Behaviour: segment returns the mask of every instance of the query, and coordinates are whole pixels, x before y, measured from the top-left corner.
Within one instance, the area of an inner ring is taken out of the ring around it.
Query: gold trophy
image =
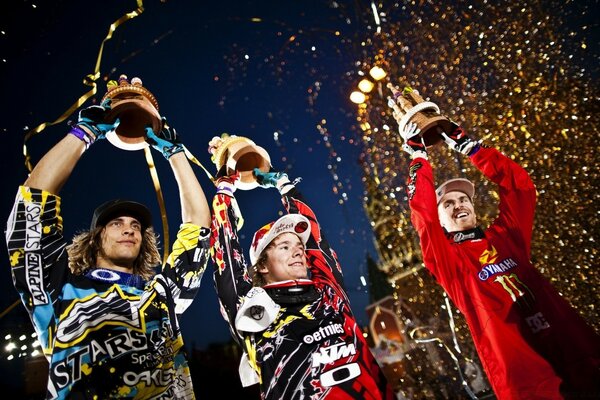
[[[111,99],[111,109],[107,115],[106,122],[113,123],[118,118],[120,123],[114,130],[107,133],[106,138],[113,145],[124,150],[139,150],[148,146],[145,140],[146,136],[145,128],[150,125],[157,134],[162,128],[162,122],[157,101],[153,94],[143,86],[140,78],[135,77],[129,82],[126,75],[120,75],[118,82],[109,81],[107,85],[107,91],[101,100]]]
[[[386,86],[392,91],[393,97],[388,97],[388,106],[393,109],[393,115],[398,123],[400,133],[404,130],[405,126],[410,122],[416,123],[424,142],[427,147],[433,146],[443,140],[441,132],[450,134],[456,125],[442,115],[438,106],[432,102],[426,101],[420,96],[419,92],[407,86],[401,91],[390,83]]]
[[[233,135],[229,135],[225,133],[219,137],[215,136],[209,143],[208,151],[212,154],[211,159],[216,166],[218,171],[225,166],[227,175],[231,175],[236,172],[240,172],[240,178],[235,184],[236,188],[243,190],[250,190],[258,186],[253,172],[254,168],[258,168],[263,172],[269,172],[271,167],[270,157],[265,149],[257,145],[251,140],[245,137]]]

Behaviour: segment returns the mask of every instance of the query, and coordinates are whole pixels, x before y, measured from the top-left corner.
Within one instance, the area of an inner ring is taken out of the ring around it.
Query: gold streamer
[[[210,180],[216,185],[216,179],[196,158],[184,145],[183,147],[187,158],[195,164],[202,168],[207,175]],[[238,221],[236,225],[238,230],[240,230],[244,223],[244,219],[240,209],[238,205],[235,201],[231,203],[235,210],[236,215],[239,217]]]
[[[114,31],[123,23],[138,16],[144,11],[143,4],[143,0],[136,0],[137,9],[124,15],[110,25],[108,32],[101,44],[96,61],[94,72],[86,76],[83,80],[84,85],[93,87],[88,92],[83,95],[60,116],[55,120],[51,122],[45,122],[37,126],[26,133],[23,144],[23,153],[25,160],[25,165],[30,173],[32,170],[31,158],[28,152],[26,144],[31,137],[43,131],[46,127],[54,125],[63,121],[90,98],[97,93],[97,86],[96,81],[100,76],[100,68],[104,46],[107,41],[111,39]]]
[[[210,180],[214,183],[216,183],[215,179],[212,175],[197,159],[187,148],[188,147],[183,146],[186,157],[195,164],[202,168],[203,170],[207,175]]]
[[[154,186],[160,208],[161,218],[163,225],[163,267],[166,263],[168,258],[170,245],[168,222],[165,204],[161,189],[157,171],[154,162],[151,152],[150,147],[145,147],[144,150],[145,157]]]
[[[5,310],[0,313],[0,319],[4,317],[7,314],[15,307],[19,304],[21,303],[21,299],[17,300],[12,304],[5,309]]]

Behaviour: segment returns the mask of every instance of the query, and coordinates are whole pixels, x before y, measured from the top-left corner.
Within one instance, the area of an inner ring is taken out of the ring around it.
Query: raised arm
[[[235,319],[242,299],[252,287],[252,282],[240,243],[238,235],[238,229],[240,218],[236,201],[233,195],[235,190],[235,177],[221,177],[217,182],[217,190],[212,203],[213,211],[211,247],[214,269],[214,278],[215,286],[224,317],[229,323],[233,338],[241,344],[240,336],[235,328]]]
[[[189,223],[205,227],[210,227],[210,211],[206,197],[186,156],[185,157],[184,147],[175,129],[168,126],[164,117],[163,119],[163,128],[161,132],[155,133],[150,127],[146,128],[146,133],[147,141],[153,148],[162,153],[169,162],[177,182],[180,198],[182,216],[182,223]]]
[[[489,179],[498,185],[499,191],[499,214],[495,221],[488,229],[500,230],[509,229],[513,234],[508,236],[515,238],[521,238],[522,242],[518,244],[524,248],[529,255],[530,253],[531,238],[533,227],[536,203],[536,190],[533,182],[527,172],[520,166],[509,158],[493,148],[481,147],[481,149],[469,157],[472,163]]]
[[[75,166],[86,149],[90,147],[96,140],[104,138],[106,133],[115,126],[103,123],[104,117],[110,108],[110,102],[106,102],[103,106],[91,106],[80,111],[77,124],[74,125],[66,136],[44,155],[34,168],[23,186],[43,190],[57,195],[71,174]]]
[[[182,222],[168,259],[162,270],[162,275],[166,278],[174,301],[176,305],[175,313],[180,314],[187,309],[195,297],[199,289],[201,280],[207,264],[209,255],[210,221],[210,213],[205,195],[184,153],[184,147],[175,129],[168,126],[164,117],[162,131],[155,133],[150,127],[146,128],[146,141],[155,149],[161,152],[172,168],[178,187],[181,206]]]
[[[182,223],[189,223],[205,227],[210,227],[210,211],[205,194],[195,175],[187,158],[183,152],[181,152],[172,156],[169,160],[171,166],[178,185],[181,205],[182,219]]]
[[[447,240],[443,229],[440,223],[437,208],[433,172],[428,160],[427,150],[416,124],[408,123],[400,134],[403,140],[403,150],[408,153],[412,160],[410,164],[407,186],[409,205],[411,212],[411,220],[419,236],[422,251],[423,261],[426,267],[446,289],[452,292],[452,288],[457,282],[458,270],[454,264],[454,252]]]

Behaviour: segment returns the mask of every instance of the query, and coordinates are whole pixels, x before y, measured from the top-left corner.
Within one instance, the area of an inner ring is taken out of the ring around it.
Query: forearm
[[[41,158],[23,185],[33,188],[47,191],[54,194],[58,194],[60,190],[70,175],[81,156],[85,150],[85,144],[75,136],[68,134]]]
[[[242,250],[237,232],[237,222],[238,218],[235,214],[235,208],[232,203],[236,199],[225,194],[217,193],[213,200],[213,213],[211,247],[211,252],[214,268],[214,281],[218,296],[228,316],[229,322],[233,326],[240,299],[251,289],[252,283],[244,259]]]
[[[418,231],[429,226],[440,228],[439,215],[438,217],[432,166],[426,159],[420,158],[415,158],[410,165],[407,185],[409,204],[411,211],[411,218],[415,227]]]
[[[184,152],[180,152],[170,157],[169,162],[172,168],[179,190],[183,223],[190,223],[204,227],[210,227],[210,211],[204,191],[199,183],[193,170],[186,157]]]
[[[500,186],[502,189],[511,190],[534,191],[534,184],[526,171],[519,165],[496,149],[491,147],[482,147],[478,152],[470,157],[471,162],[489,179]]]

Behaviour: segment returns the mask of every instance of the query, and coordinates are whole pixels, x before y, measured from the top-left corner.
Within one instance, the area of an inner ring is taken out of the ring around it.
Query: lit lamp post
[[[364,104],[366,98],[366,94],[371,92],[376,84],[367,78],[363,78],[358,84],[358,90],[353,91],[350,95],[350,99],[353,103],[358,104]],[[369,70],[369,74],[376,83],[386,77],[387,73],[379,66],[374,66]],[[379,94],[382,96],[381,85],[378,85]]]
[[[369,73],[374,80],[378,81],[384,78],[387,74],[382,68],[378,66],[375,66],[370,69]]]
[[[350,99],[353,103],[358,104],[362,104],[364,103],[366,99],[366,95],[361,91],[353,91],[350,95]]]

